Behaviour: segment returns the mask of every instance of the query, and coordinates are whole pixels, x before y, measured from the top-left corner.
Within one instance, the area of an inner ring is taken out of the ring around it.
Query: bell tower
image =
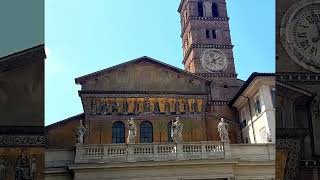
[[[212,101],[216,103],[226,103],[231,100],[234,94],[238,90],[242,83],[236,78],[237,76],[235,69],[233,53],[233,47],[231,40],[226,4],[225,0],[181,0],[178,11],[180,13],[182,33],[181,31],[183,54],[183,62],[185,70],[211,80],[212,82]]]

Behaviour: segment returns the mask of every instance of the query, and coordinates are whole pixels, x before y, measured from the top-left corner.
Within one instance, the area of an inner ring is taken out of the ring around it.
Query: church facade
[[[269,143],[261,144],[244,145],[239,117],[237,109],[230,104],[245,82],[237,78],[235,68],[227,13],[225,0],[182,0],[178,9],[181,16],[181,36],[183,44],[183,57],[184,70],[145,56],[74,79],[76,83],[82,87],[78,93],[83,106],[84,113],[53,124],[46,127],[48,144],[48,148],[46,152],[46,178],[51,179],[152,179],[191,179],[274,179],[274,145]],[[178,118],[183,126],[181,136],[182,142],[177,142],[173,137],[173,124]],[[223,140],[221,133],[218,129],[221,124],[221,117],[228,124],[227,133],[228,140]],[[132,117],[136,128],[134,139],[128,143],[127,138],[133,132],[129,130],[128,121]]]

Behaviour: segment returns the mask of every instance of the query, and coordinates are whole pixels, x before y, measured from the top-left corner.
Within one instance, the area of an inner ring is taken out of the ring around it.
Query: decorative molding
[[[298,172],[300,156],[300,139],[277,139],[276,142],[276,149],[284,149],[288,151],[288,156],[285,175],[284,178],[284,180],[290,180],[295,179],[296,175],[296,172]]]
[[[320,82],[320,73],[305,73],[293,72],[290,72],[286,73],[277,73],[276,75],[278,80],[280,80],[286,82],[290,81],[293,82]]]
[[[185,55],[182,63],[184,64],[186,60],[189,56],[189,55],[191,52],[193,48],[208,48],[223,49],[231,49],[235,46],[233,45],[229,45],[213,44],[191,44]]]
[[[237,77],[237,74],[233,73],[196,73],[196,75],[204,77]]]
[[[16,147],[23,146],[45,146],[46,144],[46,137],[43,135],[31,136],[15,135],[9,136],[11,135],[0,135],[0,146],[12,146]]]
[[[228,17],[206,17],[194,16],[190,16],[187,18],[187,22],[184,24],[181,35],[180,34],[181,39],[185,33],[189,23],[190,23],[190,20],[198,20],[213,21],[229,21],[230,18]]]
[[[168,117],[174,119],[177,117],[179,117],[181,121],[182,120],[186,119],[187,120],[191,119],[196,120],[201,120],[204,115],[204,113],[194,114],[169,114],[171,115],[163,114],[159,114],[155,115],[143,113],[139,115],[130,114],[128,115],[122,115],[124,114],[118,115],[99,115],[91,116],[90,114],[90,120],[94,119],[101,120],[109,120],[107,119],[114,120],[127,120],[132,117],[136,120],[146,120],[144,119],[153,120],[163,120],[163,118],[167,118]]]
[[[123,92],[123,94],[120,93],[122,92],[117,92],[97,91],[79,91],[79,95],[80,95],[83,97],[94,97],[113,98],[159,98],[184,98],[182,99],[191,98],[200,98],[204,99],[207,98],[208,94],[209,93],[203,93],[189,92],[185,93],[173,92],[145,92],[135,93],[137,92],[132,92],[132,94],[128,94],[131,92]],[[116,94],[111,94],[113,93],[118,93]]]
[[[33,126],[35,127],[29,126],[0,126],[0,135],[43,135],[45,131],[43,126]]]
[[[305,169],[320,169],[320,160],[301,160],[300,163],[300,168]]]

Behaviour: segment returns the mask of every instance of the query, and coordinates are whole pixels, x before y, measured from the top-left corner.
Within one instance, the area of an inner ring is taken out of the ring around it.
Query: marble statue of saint
[[[31,180],[36,180],[36,158],[34,157],[32,157],[31,162],[31,168],[30,166],[31,170],[30,175]]]
[[[18,159],[16,163],[15,170],[15,180],[31,180],[30,175],[30,166],[29,161],[27,157],[27,155],[25,151],[22,151],[21,155]]]
[[[126,99],[123,103],[123,112],[124,114],[128,114],[128,107],[129,105]]]
[[[127,141],[128,144],[133,144],[135,143],[135,139],[137,128],[134,122],[134,120],[135,119],[131,118],[127,121],[128,130],[128,134]]]
[[[192,104],[192,110],[194,114],[198,113],[198,107],[197,100],[194,100]]]
[[[186,114],[189,114],[190,111],[189,104],[188,100],[186,98],[184,105],[184,110]]]
[[[177,117],[175,121],[172,123],[171,130],[171,137],[175,143],[179,143],[183,142],[182,134],[183,128],[183,124],[179,121],[179,117]]]
[[[0,157],[0,180],[5,180],[6,178],[6,166],[7,168],[6,159],[5,161],[4,157]]]
[[[146,99],[144,103],[144,112],[148,113],[149,111],[150,113],[150,103],[148,99]]]
[[[228,135],[228,124],[224,122],[224,120],[222,117],[221,120],[219,124],[218,125],[218,129],[220,136],[220,138],[222,142],[226,142],[229,143],[230,141]]]
[[[179,103],[178,98],[175,103],[175,108],[176,114],[180,114],[180,101]]]
[[[155,114],[159,114],[160,112],[160,106],[158,101],[156,99],[156,102],[154,104],[154,112]]]
[[[82,120],[80,120],[80,124],[79,125],[75,130],[76,143],[79,144],[83,144],[83,142],[84,136],[87,130],[83,125],[82,122]]]
[[[168,101],[166,101],[165,104],[165,112],[166,114],[170,114],[170,105]]]
[[[135,99],[134,106],[134,113],[137,114],[139,113],[139,102],[136,100]]]

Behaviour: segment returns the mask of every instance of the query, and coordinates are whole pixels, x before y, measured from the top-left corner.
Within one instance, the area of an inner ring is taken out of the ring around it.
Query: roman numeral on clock
[[[317,56],[317,51],[318,49],[314,47],[312,47],[309,52],[310,56],[311,55]]]
[[[303,41],[300,43],[300,45],[301,47],[305,49],[307,49],[310,45],[309,41],[307,40]]]
[[[302,32],[304,33],[299,33],[298,34],[297,33],[298,37],[303,38],[307,38],[307,36],[306,32]]]

